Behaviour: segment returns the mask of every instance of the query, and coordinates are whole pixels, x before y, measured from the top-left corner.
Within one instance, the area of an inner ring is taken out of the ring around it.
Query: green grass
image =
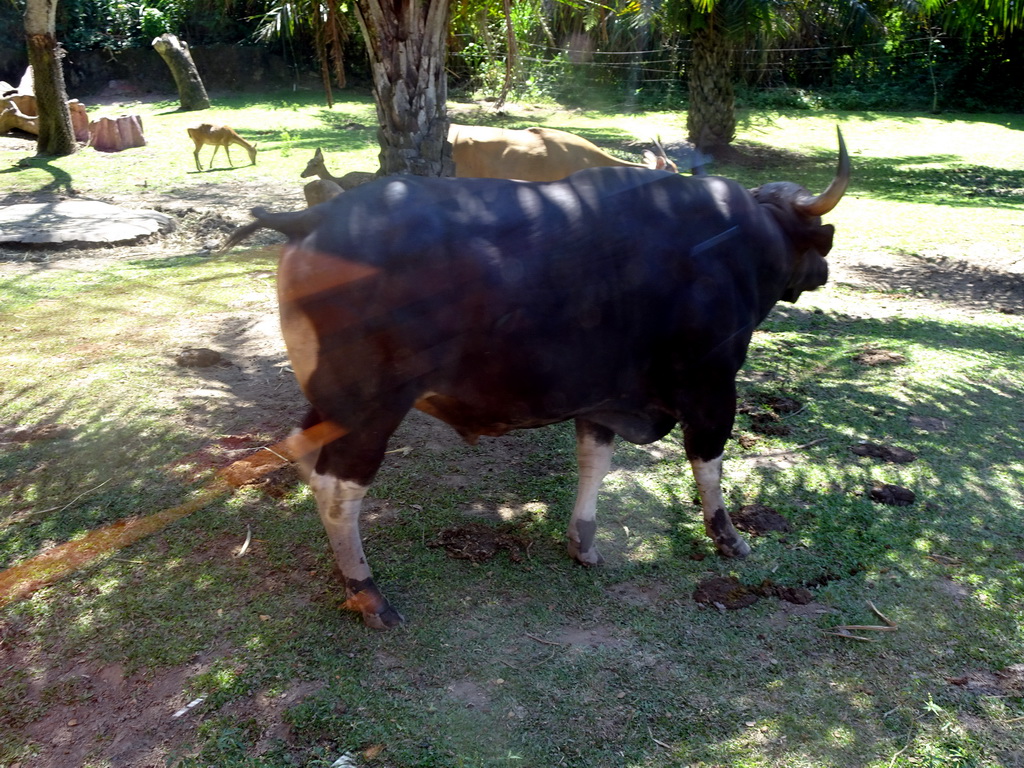
[[[598,537],[607,564],[587,571],[566,559],[563,537],[575,487],[573,431],[566,424],[466,446],[415,420],[396,433],[389,456],[371,493],[376,501],[363,532],[377,579],[408,623],[391,633],[373,633],[340,609],[327,548],[309,491],[290,484],[279,497],[248,487],[0,612],[0,766],[33,763],[32,723],[51,716],[55,725],[110,709],[101,671],[117,668],[128,682],[121,698],[158,713],[174,766],[329,766],[346,753],[357,766],[806,767],[1010,766],[1024,755],[1024,690],[998,675],[1024,659],[1024,450],[1020,404],[1024,398],[1024,329],[1019,316],[835,282],[792,305],[780,305],[756,335],[741,380],[741,398],[786,394],[804,406],[785,420],[791,434],[728,445],[724,483],[732,506],[761,502],[784,514],[794,531],[755,538],[747,561],[720,561],[705,537],[680,439],[674,435],[653,446],[620,445],[600,502]],[[118,262],[101,269],[0,270],[0,426],[10,429],[55,424],[63,430],[51,439],[5,443],[0,454],[0,566],[7,567],[106,523],[178,505],[210,474],[176,468],[226,435],[274,432],[242,396],[212,398],[217,376],[174,367],[173,351],[235,334],[238,317],[274,310],[272,259],[243,252],[215,259],[180,253]],[[834,125],[840,122],[854,158],[854,187],[828,220],[837,224],[835,259],[861,251],[970,254],[974,248],[1019,248],[1024,160],[1012,147],[1024,125],[1018,117],[944,119],[860,114],[802,115],[747,119],[739,146],[770,149],[768,168],[717,167],[749,184],[786,178],[822,189],[835,166]],[[291,184],[314,147],[324,144],[334,173],[372,167],[372,131],[337,131],[347,121],[372,125],[372,103],[362,97],[328,112],[313,104],[242,104],[209,113],[260,140],[258,166],[196,174],[184,125],[197,117],[144,105],[149,147],[119,156],[76,155],[6,173],[15,191],[43,190],[59,175],[82,192],[102,197],[136,178],[164,190],[274,177]],[[480,517],[528,539],[528,558],[471,564],[430,545],[443,528]],[[603,140],[679,135],[683,115],[573,115],[535,109],[508,122],[543,122]],[[767,597],[745,610],[720,612],[692,600],[695,585],[712,574],[812,588],[815,602],[801,608]],[[822,634],[838,624],[879,624],[869,600],[899,626],[865,643]],[[900,466],[854,455],[849,447],[864,439],[914,450],[918,460]],[[875,505],[866,495],[874,483],[899,483],[918,494],[910,508]],[[869,367],[854,360],[867,347],[899,352],[905,361]],[[967,168],[1000,192],[969,196]],[[170,714],[195,696],[204,701],[171,729]],[[111,766],[98,738],[83,764]],[[749,414],[738,416],[735,437],[754,435]],[[945,431],[924,430],[922,419],[941,420]],[[235,557],[249,529],[252,550]]]

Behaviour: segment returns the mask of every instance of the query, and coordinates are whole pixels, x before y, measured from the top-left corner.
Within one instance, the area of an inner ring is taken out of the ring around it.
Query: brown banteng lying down
[[[229,147],[233,144],[241,146],[247,151],[251,164],[255,165],[256,153],[256,145],[247,141],[240,136],[230,126],[201,123],[187,127],[187,133],[193,141],[195,146],[194,156],[197,170],[202,171],[199,156],[200,151],[204,145],[212,145],[214,149],[210,157],[210,169],[218,149],[223,147],[232,168],[234,167],[230,155]]]
[[[582,137],[560,130],[536,127],[519,130],[452,124],[449,129],[448,138],[453,147],[452,155],[457,177],[516,179],[530,181],[555,181],[587,168],[609,166],[659,169],[677,171],[675,163],[667,157],[659,142],[655,144],[657,152],[645,151],[643,164],[626,161],[613,156]],[[322,151],[319,147],[301,175],[304,179],[314,175],[319,178],[304,186],[305,199],[310,207],[376,178],[376,173],[354,171],[337,178],[327,170]]]
[[[447,138],[453,147],[452,155],[457,177],[515,179],[530,181],[553,181],[562,179],[578,171],[595,167],[630,167],[677,171],[675,163],[668,159],[660,145],[656,143],[657,154],[648,150],[644,152],[645,163],[634,163],[614,157],[582,137],[563,131],[540,127],[532,127],[520,130],[451,124]]]
[[[348,606],[374,628],[392,627],[403,620],[374,584],[359,534],[359,508],[384,456],[388,439],[412,407],[448,423],[471,444],[480,436],[576,420],[579,466],[578,494],[568,527],[568,552],[582,564],[597,564],[595,501],[611,460],[614,436],[639,444],[655,442],[679,424],[700,497],[706,530],[723,556],[745,556],[750,550],[730,521],[720,483],[724,447],[735,419],[735,376],[744,361],[752,332],[779,300],[792,301],[825,283],[834,228],[820,221],[840,200],[849,182],[850,160],[840,135],[838,172],[826,192],[816,196],[795,183],[775,182],[750,191],[731,180],[629,168],[591,168],[556,182],[537,183],[488,179],[382,178],[303,212],[274,214],[255,209],[256,220],[229,238],[229,247],[262,226],[288,235],[277,275],[281,324],[294,372],[312,407],[303,426],[341,435],[308,457],[308,478],[344,581]]]

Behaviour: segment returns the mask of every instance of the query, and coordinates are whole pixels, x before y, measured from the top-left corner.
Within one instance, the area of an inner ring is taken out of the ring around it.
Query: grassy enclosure
[[[518,433],[466,447],[445,425],[414,415],[398,430],[367,507],[363,539],[378,582],[408,622],[398,630],[377,634],[337,607],[341,593],[311,495],[287,470],[208,504],[171,526],[0,609],[0,766],[516,766],[1011,766],[1024,764],[1024,375],[1024,161],[1021,116],[940,116],[802,112],[744,116],[734,156],[710,169],[750,185],[787,179],[821,192],[834,171],[838,123],[854,158],[852,189],[827,220],[837,226],[832,279],[824,289],[778,307],[757,333],[740,378],[740,412],[727,450],[724,481],[732,510],[758,503],[776,511],[789,526],[752,537],[753,554],[744,561],[722,561],[704,535],[694,486],[678,435],[649,446],[619,445],[598,506],[602,568],[577,568],[565,554],[564,533],[576,486],[572,425]],[[292,93],[180,115],[171,101],[103,107],[142,114],[148,146],[116,154],[37,159],[32,145],[0,147],[6,204],[64,194],[169,210],[182,222],[173,236],[109,250],[0,250],[0,569],[15,566],[101,526],[183,505],[201,494],[221,467],[285,436],[304,410],[276,329],[273,238],[218,256],[206,249],[253,204],[301,208],[302,168],[320,146],[333,174],[376,168],[373,101],[355,95],[330,110]],[[503,120],[456,103],[453,121],[561,127],[633,158],[655,133],[671,151],[685,133],[684,113],[606,114],[517,104]],[[219,152],[215,170],[196,172],[185,127],[196,120],[227,123],[259,147],[255,167],[237,150],[232,170]],[[211,368],[181,368],[174,356],[188,346],[215,348],[226,362]],[[871,490],[886,483],[914,491],[909,507],[877,503]],[[476,556],[459,559],[443,531],[473,531]],[[709,604],[694,598],[699,586],[718,576],[738,581]]]

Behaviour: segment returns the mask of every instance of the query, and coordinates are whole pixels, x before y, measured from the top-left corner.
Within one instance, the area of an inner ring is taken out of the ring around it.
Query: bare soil
[[[191,711],[174,714],[187,705],[182,692],[187,681],[217,660],[217,650],[188,665],[127,676],[119,666],[73,659],[48,674],[64,692],[27,731],[40,748],[30,761],[33,768],[62,768],[100,757],[116,768],[163,768],[168,755],[194,738],[198,715]],[[257,204],[278,210],[294,208],[294,200],[272,187],[236,181],[174,197],[141,191],[103,201],[134,208],[152,208],[175,216],[178,222],[177,230],[129,245],[99,248],[0,248],[0,275],[47,268],[82,270],[100,269],[114,261],[211,252],[237,227],[249,221],[249,209]],[[878,290],[916,288],[961,310],[987,309],[1020,314],[1024,305],[1024,267],[1019,258],[997,250],[983,261],[967,253],[915,254],[848,253],[833,268],[832,280]],[[266,376],[252,376],[246,365],[268,365],[268,350],[285,360],[272,309],[265,316],[237,318],[237,339],[231,340],[231,365],[216,366],[211,373],[240,398],[237,423],[223,425],[221,431],[233,434],[198,458],[212,466],[230,462],[237,451],[256,446],[268,428],[273,433],[294,422],[303,405],[293,382],[282,383],[279,369]],[[528,555],[528,544],[512,534],[474,523],[440,533],[437,543],[452,556],[481,561],[504,549],[514,560]],[[741,608],[771,595],[801,606],[810,602],[810,593],[801,588],[744,585],[735,580],[720,579],[699,584],[693,599],[721,610]],[[281,713],[317,690],[312,684],[299,684],[271,701],[256,697],[231,704],[233,714],[255,718],[263,728],[263,749],[275,738],[289,738]],[[445,448],[458,440],[447,428],[417,415],[403,427],[400,443],[428,451]],[[495,456],[516,452],[512,435],[488,458],[467,458],[444,480],[455,485],[494,468]],[[787,531],[788,523],[770,510],[748,508],[737,521],[747,531]],[[33,666],[39,660],[19,657],[24,648],[0,626],[0,666]],[[486,695],[456,680],[449,694],[473,707],[487,707]],[[986,679],[979,674],[949,681],[954,685],[1007,690],[1009,678]],[[780,428],[781,415],[799,408],[799,403],[767,403],[764,431]],[[884,504],[907,504],[901,488],[886,487],[874,490],[871,497]],[[273,233],[257,233],[245,243],[275,252],[281,237]],[[648,600],[657,598],[622,585],[609,591],[614,599]],[[0,137],[0,149],[32,149],[32,138]],[[898,363],[879,350],[865,350],[863,365]],[[29,195],[0,196],[0,206],[53,199]],[[492,520],[502,520],[502,510],[467,508],[467,515]],[[267,492],[272,494],[297,480],[288,474],[267,481]],[[615,638],[561,637],[558,643],[611,643]],[[388,502],[377,502],[368,508],[368,521],[389,514]],[[29,688],[28,705],[41,702],[45,691]],[[921,424],[922,429],[945,429],[945,424]],[[1015,669],[1014,686],[1022,678]]]

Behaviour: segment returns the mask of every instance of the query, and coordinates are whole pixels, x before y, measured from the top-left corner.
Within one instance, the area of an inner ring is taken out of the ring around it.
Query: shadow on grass
[[[969,262],[952,260],[945,257],[925,258],[906,255],[899,265],[862,263],[847,268],[855,286],[883,292],[921,296],[952,302],[959,307],[980,310],[995,310],[1008,314],[1024,313],[1024,274],[981,267]]]
[[[165,700],[150,705],[163,716],[201,693],[209,764],[232,765],[211,756],[217,744],[237,738],[249,765],[280,765],[385,744],[394,765],[484,763],[515,755],[525,764],[599,767],[691,761],[738,764],[754,751],[783,765],[797,760],[830,767],[865,763],[903,747],[927,696],[970,713],[972,704],[953,699],[942,677],[970,667],[998,668],[1023,643],[1011,607],[1019,602],[1024,533],[1016,517],[1020,488],[1019,384],[998,374],[1022,353],[1020,337],[974,323],[924,319],[861,320],[785,307],[776,309],[752,347],[750,370],[741,395],[764,391],[794,396],[806,403],[782,449],[824,438],[788,465],[749,462],[734,442],[727,447],[727,484],[731,505],[760,501],[783,511],[796,531],[757,539],[749,561],[723,561],[710,553],[677,433],[653,447],[620,446],[597,514],[607,566],[589,571],[567,561],[562,542],[576,484],[571,426],[516,433],[471,449],[441,424],[409,418],[388,447],[413,450],[390,455],[378,478],[365,531],[367,554],[383,589],[410,620],[405,629],[374,635],[349,614],[340,615],[323,534],[307,493],[301,491],[276,501],[246,490],[5,613],[5,664],[31,658],[38,672],[34,693],[4,693],[9,709],[67,722],[77,707],[98,708],[60,687],[78,662],[98,692],[103,664],[145,671],[146,686],[173,679]],[[2,532],[13,558],[113,518],[172,503],[184,490],[164,469],[215,433],[234,432],[239,409],[266,414],[293,396],[254,383],[279,371],[279,354],[249,355],[251,376],[220,369],[164,372],[176,382],[170,410],[73,392],[6,391],[1,408],[42,421],[79,423],[72,438],[21,445],[1,464],[0,487],[12,492],[21,483],[27,506],[52,496],[65,507],[50,518],[16,521]],[[502,510],[533,542],[524,563],[500,557],[480,565],[448,558],[429,544],[443,527],[476,518],[502,519]],[[748,611],[724,613],[694,605],[692,587],[707,575],[730,573],[749,583],[813,584],[822,614],[800,613],[766,600]],[[922,383],[851,360],[867,342],[913,354],[954,350],[977,359],[977,373]],[[879,601],[902,626],[882,643],[860,648],[821,638],[820,628],[861,617],[865,595]],[[278,715],[292,727],[290,740],[258,756],[267,704],[297,680],[322,680],[322,689]],[[891,442],[917,452],[919,461],[902,469],[854,456],[848,449],[858,438]],[[879,507],[857,493],[884,476],[912,485],[919,499],[911,508]],[[224,309],[208,332],[212,344],[242,346],[255,327]],[[960,560],[957,581],[978,591],[958,598],[936,591],[946,572],[925,556],[934,552]],[[186,296],[218,278],[199,276],[163,287]],[[941,419],[947,431],[924,432],[907,421],[910,414]],[[247,523],[253,528],[253,550],[244,560],[232,558]],[[116,481],[77,500],[74,495],[111,476]],[[249,717],[252,733],[230,729]]]
[[[40,188],[39,192],[47,194],[75,194],[71,175],[65,171],[51,164],[50,158],[34,156],[21,159],[15,164],[0,171],[0,176],[9,173],[17,173],[27,168],[35,168],[40,169],[51,175],[52,179]]]

